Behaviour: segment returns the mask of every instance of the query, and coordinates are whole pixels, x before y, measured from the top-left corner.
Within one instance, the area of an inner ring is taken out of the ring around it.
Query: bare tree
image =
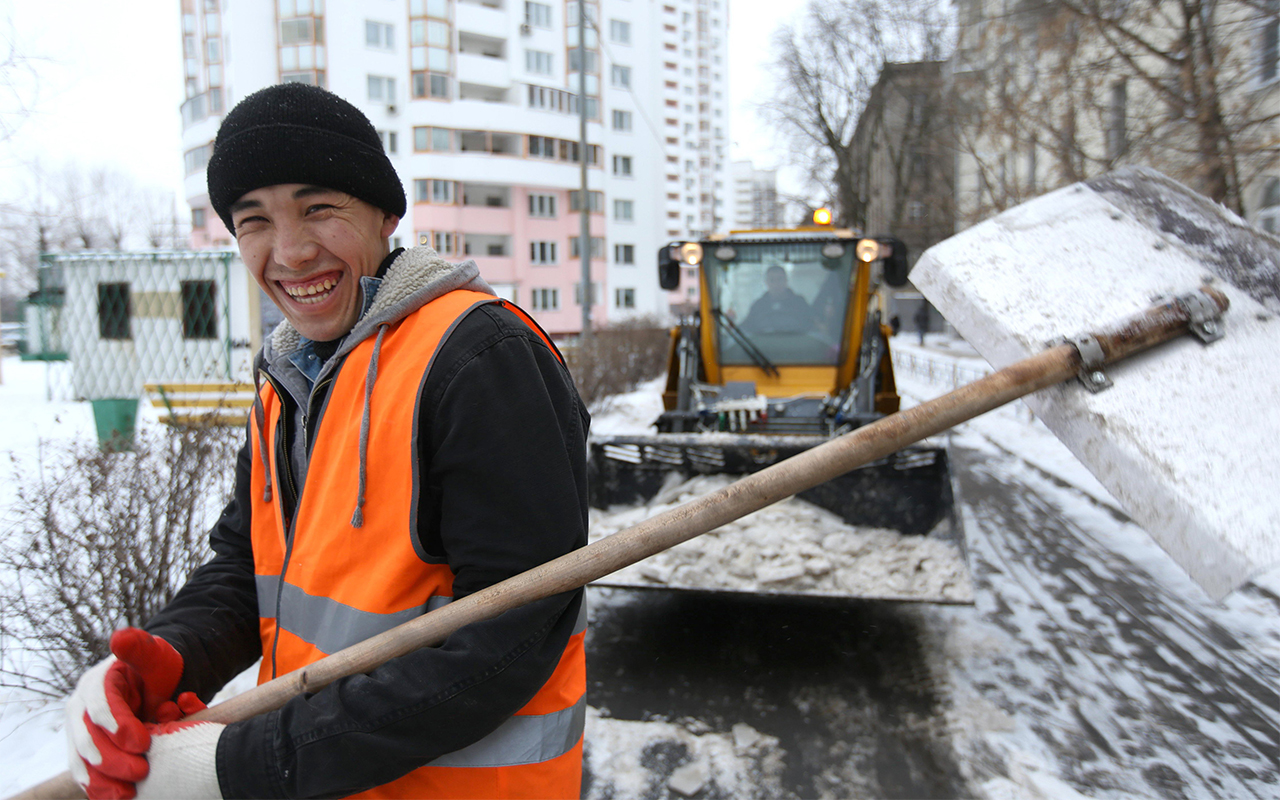
[[[1273,0],[1142,0],[1133,3],[1116,0],[1021,0],[1012,4],[966,0],[960,4],[962,30],[955,63],[956,93],[969,113],[957,117],[961,149],[968,155],[978,188],[971,213],[976,219],[1050,188],[1090,177],[1124,163],[1141,163],[1163,171],[1242,214],[1246,211],[1244,188],[1254,176],[1275,165],[1280,149],[1280,100],[1274,86],[1275,55],[1271,55],[1271,88],[1266,84],[1259,37],[1275,33],[1280,5]]]
[[[36,102],[38,86],[37,59],[28,52],[19,40],[11,19],[6,18],[0,25],[0,142],[9,139],[29,116]]]
[[[852,145],[858,121],[882,67],[889,62],[939,61],[949,54],[954,35],[949,3],[938,0],[845,0],[833,4],[812,1],[800,25],[784,27],[775,37],[774,72],[778,81],[776,93],[763,113],[785,137],[820,198],[829,200],[838,224],[862,225],[866,216],[865,198],[866,164]]]

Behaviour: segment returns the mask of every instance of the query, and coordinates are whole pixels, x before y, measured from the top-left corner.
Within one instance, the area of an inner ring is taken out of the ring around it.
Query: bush
[[[595,331],[589,339],[580,339],[564,348],[564,355],[581,397],[594,412],[602,409],[610,396],[634,390],[639,383],[662,375],[666,370],[670,331],[651,318],[635,318]]]
[[[4,685],[55,696],[68,693],[83,670],[108,655],[110,634],[119,627],[141,625],[169,601],[193,569],[209,557],[206,532],[231,495],[235,455],[241,429],[206,427],[137,433],[133,452],[104,452],[93,443],[43,444],[34,469],[13,459],[10,466],[17,497],[11,508],[0,541],[0,680]]]

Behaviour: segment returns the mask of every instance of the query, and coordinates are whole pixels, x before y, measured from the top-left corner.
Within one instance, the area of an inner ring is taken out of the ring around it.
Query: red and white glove
[[[111,640],[112,655],[89,670],[82,676],[67,703],[67,731],[69,742],[71,773],[90,799],[127,800],[135,796],[134,784],[148,774],[148,765],[145,756],[152,742],[147,723],[171,722],[202,708],[203,704],[191,693],[185,693],[176,701],[172,698],[183,670],[182,657],[165,641],[135,627],[116,631]]]
[[[150,773],[136,784],[136,800],[171,800],[177,798],[193,798],[222,800],[215,762],[217,743],[225,725],[212,722],[197,722],[177,721],[148,726],[151,744],[147,756]]]

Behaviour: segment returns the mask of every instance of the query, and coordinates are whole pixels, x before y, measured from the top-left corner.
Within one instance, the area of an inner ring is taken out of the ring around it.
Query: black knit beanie
[[[225,116],[217,134],[206,171],[210,203],[229,231],[233,231],[230,206],[247,193],[266,186],[294,183],[306,184],[343,191],[389,213],[403,218],[407,207],[404,189],[371,122],[359,109],[340,97],[321,88],[301,83],[287,83],[264,88],[245,97]]]

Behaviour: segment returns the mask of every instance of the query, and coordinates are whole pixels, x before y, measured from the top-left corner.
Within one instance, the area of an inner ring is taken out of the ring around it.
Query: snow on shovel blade
[[[925,252],[910,278],[965,339],[998,368],[1042,349],[1048,340],[1084,334],[1100,320],[1121,318],[1159,296],[1181,295],[1209,282],[1228,297],[1233,311],[1221,321],[1223,338],[1206,346],[1189,337],[1106,369],[1114,386],[1094,394],[1075,381],[1032,394],[1025,399],[1043,421],[1123,504],[1134,519],[1212,596],[1220,598],[1280,560],[1280,318],[1280,239],[1255,229],[1221,207],[1154,171],[1130,168],[1050,193],[972,227]]]

